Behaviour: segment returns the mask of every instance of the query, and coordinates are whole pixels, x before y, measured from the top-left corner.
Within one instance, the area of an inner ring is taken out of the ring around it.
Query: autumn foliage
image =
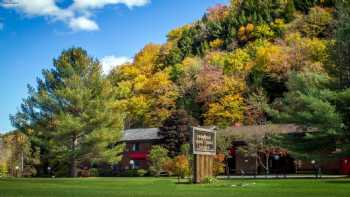
[[[188,158],[186,155],[179,155],[174,158],[174,173],[179,177],[184,178],[190,174],[190,166]]]
[[[214,158],[213,173],[216,177],[217,176],[225,172],[225,155],[220,153],[214,156]]]

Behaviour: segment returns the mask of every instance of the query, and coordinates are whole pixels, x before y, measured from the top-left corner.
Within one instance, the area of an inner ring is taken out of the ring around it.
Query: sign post
[[[193,176],[194,174],[193,181],[195,183],[201,183],[204,179],[206,177],[213,176],[214,155],[215,156],[216,154],[216,133],[214,130],[210,129],[201,128],[197,127],[193,127],[192,143],[192,147],[194,156],[193,162]]]

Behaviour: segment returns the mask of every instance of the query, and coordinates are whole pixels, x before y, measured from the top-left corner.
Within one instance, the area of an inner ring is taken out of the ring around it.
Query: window
[[[135,159],[134,168],[135,169],[139,169],[140,167],[140,161],[136,160]]]
[[[137,143],[136,143],[132,145],[132,151],[139,151],[140,149],[140,145]]]
[[[139,169],[140,167],[140,161],[136,160],[130,160],[130,169]]]

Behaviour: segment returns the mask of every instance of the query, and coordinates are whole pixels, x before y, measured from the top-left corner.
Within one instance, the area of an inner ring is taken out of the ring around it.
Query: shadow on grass
[[[336,184],[350,184],[350,177],[345,178],[347,179],[337,180],[329,180],[325,181],[325,183]]]
[[[181,185],[191,185],[193,183],[187,182],[179,182],[181,183],[177,182],[176,183],[176,184]]]
[[[341,180],[347,181],[347,180],[350,181],[350,176],[346,176],[332,177],[322,176],[318,178],[310,176],[311,177],[305,177],[301,176],[299,177],[296,176],[292,177],[267,177],[269,178],[263,177],[255,177],[257,178],[249,177],[229,178],[218,178],[218,179],[223,181],[232,180],[241,180],[245,181],[258,180],[264,180],[268,181],[268,180],[272,181],[279,180],[330,180],[328,181],[336,180],[340,180],[339,182],[341,182]]]

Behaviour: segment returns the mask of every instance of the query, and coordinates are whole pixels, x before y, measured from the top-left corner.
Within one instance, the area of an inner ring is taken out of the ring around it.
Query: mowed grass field
[[[330,197],[334,196],[341,197],[350,197],[350,179],[323,179],[319,180],[309,179],[283,179],[261,180],[223,180],[213,185],[197,184],[177,184],[176,179],[168,178],[93,178],[71,179],[60,179],[0,179],[0,197],[152,197],[224,197],[228,196],[245,197],[323,197]],[[232,185],[241,185],[245,185],[244,187]]]

